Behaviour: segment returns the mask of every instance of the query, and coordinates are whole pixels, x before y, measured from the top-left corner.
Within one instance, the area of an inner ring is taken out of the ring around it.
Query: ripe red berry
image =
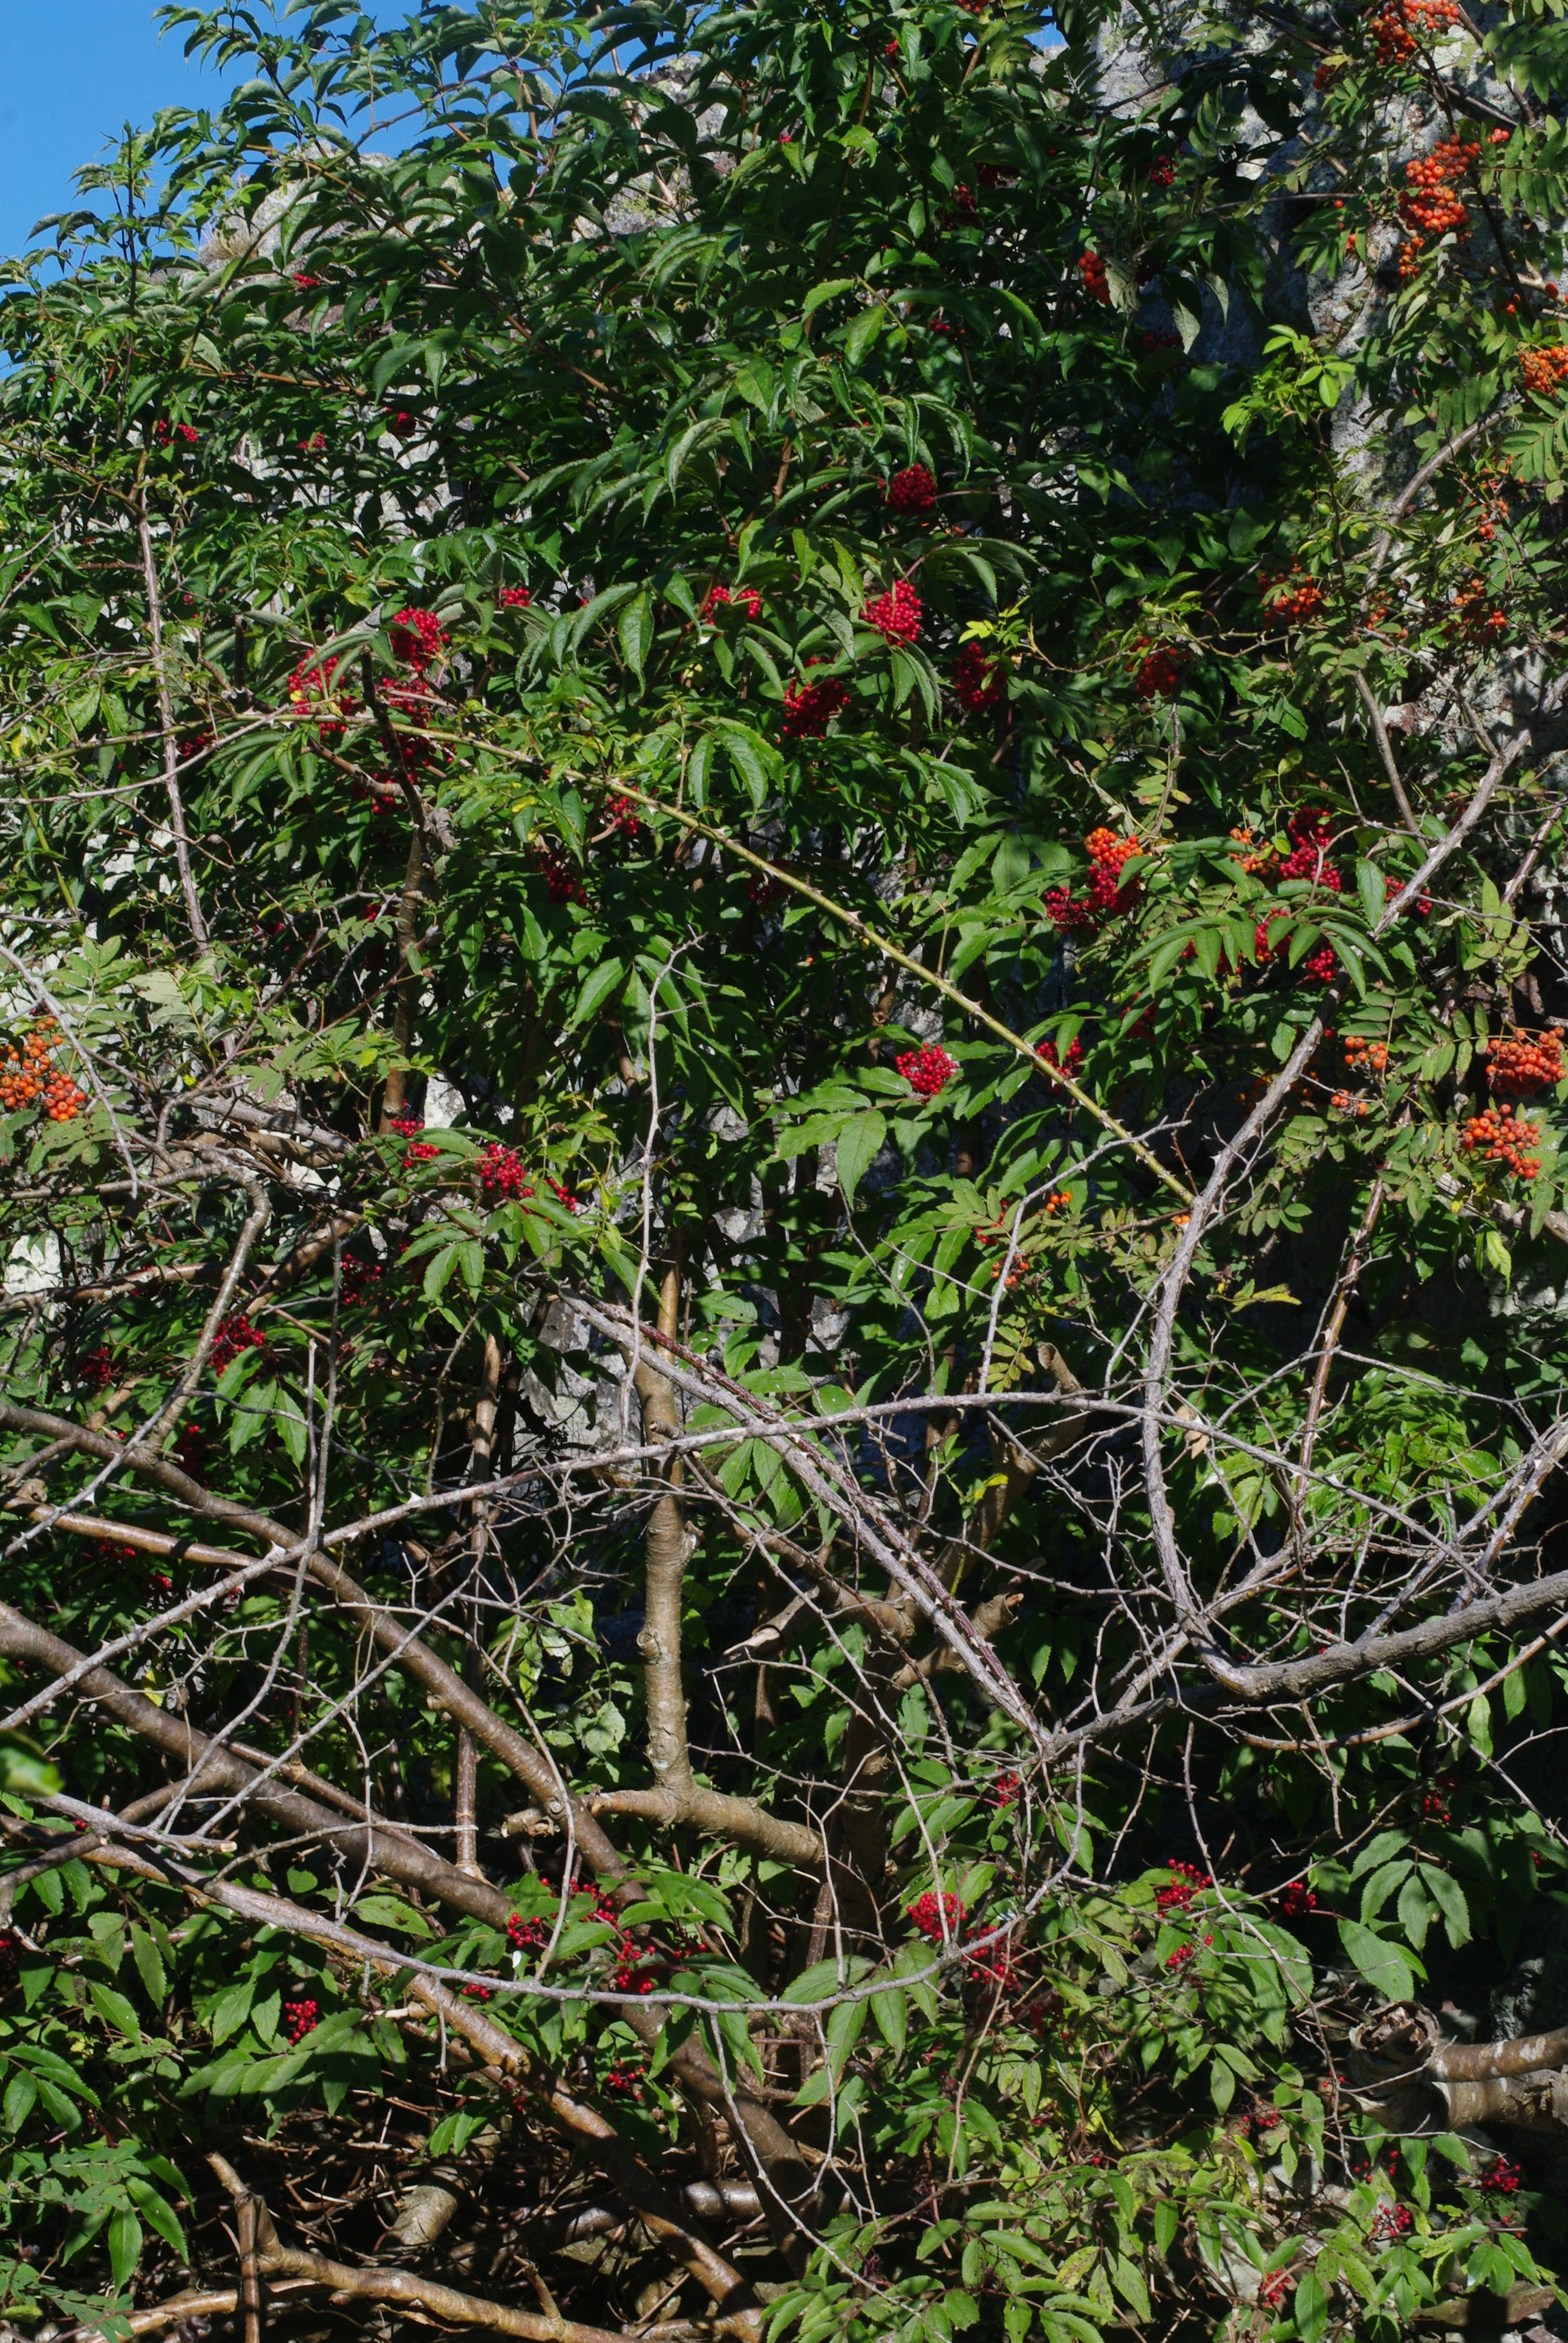
[[[936,478],[924,464],[916,463],[894,473],[888,483],[887,499],[890,508],[896,511],[917,516],[928,513],[934,506],[937,489]]]
[[[283,2003],[282,2009],[285,2033],[290,2045],[296,2046],[318,2025],[320,2015],[318,2001],[308,1997]]]
[[[486,1201],[493,1202],[501,1200],[531,1197],[536,1192],[528,1181],[524,1163],[518,1152],[498,1141],[487,1146],[479,1159],[480,1183]]]
[[[922,616],[922,605],[913,587],[905,579],[898,579],[890,590],[869,599],[862,612],[863,620],[891,643],[913,642],[919,636]]]
[[[220,1322],[209,1356],[209,1363],[215,1375],[221,1375],[227,1364],[249,1348],[265,1348],[266,1337],[244,1313],[228,1316]]]
[[[988,659],[978,642],[971,641],[960,646],[952,672],[952,688],[956,698],[966,709],[978,712],[996,705],[1006,695],[1006,672]]]
[[[785,740],[824,737],[829,722],[849,704],[850,694],[847,687],[837,679],[826,678],[815,682],[788,685],[785,694],[782,735]]]
[[[421,672],[435,659],[449,639],[433,613],[412,606],[397,611],[388,623],[388,637],[394,656]]]
[[[934,1943],[957,1939],[965,1924],[968,1911],[956,1894],[926,1890],[909,1908],[907,1916],[917,1930]]]
[[[902,1053],[895,1061],[898,1072],[908,1081],[917,1095],[923,1098],[935,1098],[959,1071],[956,1061],[940,1046],[929,1044],[918,1051]]]
[[[729,606],[741,609],[749,619],[757,620],[761,608],[761,597],[756,589],[749,588],[730,588],[722,585],[716,585],[710,588],[704,600],[700,615],[709,618],[719,608]]]
[[[1170,1884],[1156,1892],[1155,1904],[1157,1912],[1163,1916],[1174,1912],[1184,1912],[1190,1907],[1196,1894],[1213,1885],[1211,1877],[1191,1865],[1171,1857],[1168,1866],[1172,1875]]]

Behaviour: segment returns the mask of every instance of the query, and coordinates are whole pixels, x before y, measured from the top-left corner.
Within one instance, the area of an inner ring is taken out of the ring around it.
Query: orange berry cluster
[[[1295,625],[1320,614],[1324,607],[1324,594],[1319,582],[1302,571],[1299,564],[1293,564],[1291,570],[1273,576],[1260,572],[1260,586],[1268,615]]]
[[[1506,613],[1497,606],[1488,607],[1492,598],[1484,580],[1479,577],[1473,577],[1468,585],[1455,596],[1453,623],[1456,629],[1484,643],[1495,641],[1507,633],[1510,623]]]
[[[1102,303],[1109,304],[1111,298],[1106,268],[1102,259],[1096,252],[1087,251],[1081,256],[1077,265],[1085,288],[1091,297]]]
[[[1407,226],[1423,236],[1439,236],[1466,225],[1468,216],[1463,203],[1454,190],[1479,158],[1480,147],[1455,136],[1438,144],[1426,156],[1408,161],[1405,170],[1410,191],[1400,198],[1399,210]]]
[[[1481,474],[1475,483],[1479,522],[1477,534],[1483,541],[1490,543],[1493,538],[1497,525],[1506,520],[1508,513],[1505,492],[1507,484],[1503,476],[1509,470],[1508,459],[1504,458],[1498,471]],[[1568,347],[1563,351],[1563,359],[1568,362]]]
[[[1364,1099],[1346,1091],[1338,1091],[1332,1096],[1331,1103],[1333,1111],[1361,1118],[1370,1113],[1370,1103]]]
[[[1548,1030],[1538,1041],[1518,1031],[1482,1044],[1482,1054],[1487,1058],[1490,1086],[1494,1095],[1504,1100],[1520,1099],[1555,1085],[1563,1076],[1563,1043],[1560,1032]]]
[[[1069,1211],[1072,1202],[1070,1192],[1066,1191],[1056,1191],[1051,1193],[1045,1203],[1044,1212],[1047,1216],[1055,1217]]]
[[[24,1040],[20,1053],[13,1047],[0,1058],[0,1109],[14,1113],[42,1101],[47,1119],[60,1123],[76,1119],[85,1102],[85,1093],[52,1063],[52,1056],[60,1041],[59,1028],[51,1018],[37,1021]]]
[[[1540,1146],[1541,1130],[1527,1118],[1493,1106],[1469,1119],[1462,1128],[1462,1141],[1467,1152],[1479,1152],[1486,1162],[1506,1164],[1520,1179],[1533,1180],[1540,1171],[1540,1156],[1525,1151]]]
[[[1539,396],[1551,396],[1568,377],[1568,345],[1558,344],[1524,349],[1520,356],[1520,372],[1525,389]]]
[[[1454,0],[1391,0],[1372,20],[1370,29],[1377,46],[1377,63],[1382,66],[1407,63],[1415,56],[1419,44],[1460,23],[1460,10]]]
[[[1369,1041],[1358,1036],[1348,1036],[1344,1043],[1344,1055],[1348,1066],[1356,1071],[1368,1070],[1381,1073],[1386,1069],[1389,1054],[1387,1044],[1381,1041]]]
[[[1278,859],[1270,847],[1259,847],[1250,824],[1231,829],[1229,835],[1238,850],[1234,859],[1244,872],[1252,873],[1272,870]]]
[[[1119,873],[1126,863],[1146,850],[1137,839],[1121,838],[1101,826],[1091,832],[1083,841],[1091,861]]]

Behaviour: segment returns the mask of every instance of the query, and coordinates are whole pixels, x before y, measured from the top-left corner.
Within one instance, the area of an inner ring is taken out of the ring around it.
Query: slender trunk
[[[152,538],[144,506],[137,517],[157,692],[165,777],[177,870],[189,928],[199,952],[206,951],[210,937],[195,884],[178,768],[180,760],[165,645],[161,603]]]
[[[679,1793],[690,1784],[681,1650],[682,1608],[687,1551],[681,1460],[676,1456],[664,1469],[665,1488],[650,1512],[646,1535],[645,1623],[638,1642],[645,1660],[649,1765],[657,1785]],[[674,1389],[665,1377],[646,1369],[640,1378],[645,1437],[649,1443],[678,1432],[679,1419]],[[678,1263],[668,1270],[660,1290],[659,1332],[673,1340],[678,1335],[680,1276]]]
[[[477,1856],[477,1742],[467,1727],[459,1725],[457,1745],[456,1788],[456,1866],[469,1876],[482,1876]],[[502,1360],[498,1341],[490,1334],[486,1339],[482,1384],[476,1408],[470,1477],[478,1483],[490,1478]],[[481,1617],[479,1598],[489,1535],[489,1511],[485,1500],[476,1501],[471,1542],[472,1590],[466,1606],[465,1682],[476,1694],[481,1686],[477,1640]]]
[[[397,967],[394,1000],[394,1057],[388,1068],[382,1103],[381,1128],[385,1131],[407,1111],[408,1063],[413,1050],[418,1000],[419,974],[415,963],[424,871],[424,843],[422,829],[416,823],[411,830],[407,865],[398,904],[396,928]]]

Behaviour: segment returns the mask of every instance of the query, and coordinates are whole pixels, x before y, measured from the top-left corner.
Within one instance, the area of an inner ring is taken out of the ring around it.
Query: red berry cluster
[[[1068,2030],[1065,2022],[1065,2004],[1060,1993],[1052,1989],[1026,2006],[1020,2013],[1023,2025],[1042,2038],[1050,2033],[1056,2033],[1064,2040]]]
[[[605,810],[609,826],[634,845],[646,836],[646,828],[641,819],[639,809],[634,800],[623,795],[614,795],[608,800]]]
[[[436,1160],[441,1152],[437,1146],[429,1142],[417,1141],[405,1151],[402,1160],[402,1165],[405,1170],[411,1170],[420,1163]]]
[[[524,586],[513,586],[502,588],[499,598],[500,607],[506,608],[527,608],[531,606],[532,597],[530,589]]]
[[[1391,900],[1401,892],[1405,882],[1392,874],[1385,874],[1385,901]],[[1419,897],[1414,907],[1418,916],[1423,919],[1430,918],[1433,908],[1432,900],[1428,894]]]
[[[384,1274],[382,1264],[376,1262],[367,1262],[351,1255],[344,1260],[340,1292],[340,1307],[346,1310],[358,1308],[370,1301]]]
[[[1408,2233],[1412,2229],[1413,2217],[1409,2208],[1402,2205],[1386,2201],[1379,2206],[1369,2232],[1369,2237],[1375,2242],[1390,2242]]]
[[[1181,352],[1182,348],[1181,337],[1179,333],[1171,328],[1141,328],[1139,335],[1140,353],[1147,358]]]
[[[330,658],[303,659],[292,672],[288,680],[289,704],[302,714],[322,709],[323,718],[318,726],[318,736],[325,744],[342,739],[345,719],[353,714],[357,704],[352,694],[339,689],[337,680],[339,660]]]
[[[733,590],[722,585],[715,585],[709,592],[702,606],[701,616],[709,617],[719,607],[729,606],[741,609],[747,618],[755,621],[759,615],[761,605],[760,594],[756,588],[739,588]]]
[[[388,623],[388,637],[394,656],[421,673],[437,659],[449,639],[433,612],[410,606],[397,612]]]
[[[1211,1876],[1200,1871],[1193,1865],[1171,1857],[1168,1866],[1172,1875],[1170,1884],[1156,1892],[1155,1907],[1161,1917],[1189,1910],[1196,1894],[1213,1885]]]
[[[1295,562],[1289,571],[1276,574],[1260,573],[1259,583],[1267,614],[1289,624],[1299,624],[1322,613],[1325,599],[1322,586]]]
[[[1369,28],[1377,45],[1377,63],[1382,67],[1407,63],[1415,56],[1420,42],[1427,41],[1461,22],[1461,12],[1454,0],[1392,0],[1372,18]]]
[[[418,417],[414,411],[404,409],[395,409],[388,412],[387,421],[388,429],[400,437],[407,437],[413,435],[418,427]]]
[[[990,1788],[990,1802],[1000,1809],[1006,1809],[1017,1803],[1022,1789],[1021,1778],[1016,1772],[1005,1771],[998,1774]]]
[[[1060,1056],[1054,1043],[1048,1041],[1042,1044],[1037,1053],[1040,1063],[1051,1075],[1064,1071],[1070,1075],[1075,1074],[1082,1061],[1084,1053],[1081,1041],[1076,1036],[1069,1046],[1065,1058]]]
[[[979,643],[972,640],[960,646],[952,672],[952,689],[961,706],[975,713],[997,704],[1005,696],[1005,671],[987,659]]]
[[[1284,950],[1283,939],[1277,946],[1271,938],[1271,925],[1287,916],[1280,906],[1271,906],[1256,925],[1254,934],[1254,958],[1259,968],[1265,966]],[[1302,972],[1325,984],[1332,981],[1338,965],[1332,946],[1325,942],[1305,956],[1300,965]]]
[[[1174,183],[1176,169],[1174,158],[1167,155],[1158,156],[1151,166],[1147,175],[1148,183],[1159,188],[1168,188]]]
[[[959,1071],[956,1061],[940,1046],[929,1044],[918,1051],[901,1053],[895,1061],[897,1071],[909,1082],[913,1091],[921,1098],[936,1098]]]
[[[210,1446],[210,1438],[199,1424],[190,1423],[185,1426],[174,1445],[173,1453],[177,1463],[192,1480],[203,1480],[205,1464]]]
[[[1084,898],[1073,898],[1066,889],[1046,890],[1041,901],[1046,915],[1059,933],[1091,931],[1127,911],[1137,899],[1138,880],[1121,884],[1121,872],[1127,862],[1148,850],[1140,840],[1120,838],[1105,828],[1096,828],[1084,841],[1091,861],[1088,891]]]
[[[324,432],[317,430],[307,437],[303,437],[297,442],[297,451],[307,454],[325,451],[327,445],[327,437]]]
[[[1276,1900],[1282,1917],[1296,1921],[1308,1916],[1318,1909],[1318,1898],[1315,1892],[1303,1883],[1299,1881],[1288,1883]]]
[[[314,1998],[304,1998],[285,2002],[282,2006],[285,2032],[290,2046],[296,2046],[318,2025],[320,2016],[319,2003]]]
[[[829,677],[815,682],[788,685],[785,695],[782,730],[785,740],[821,738],[825,735],[829,722],[849,704],[850,693],[843,682]]]
[[[1422,1794],[1421,1807],[1422,1817],[1445,1826],[1452,1821],[1446,1783],[1439,1787],[1429,1789]]]
[[[170,424],[167,420],[160,419],[154,426],[154,437],[158,446],[168,446],[175,437],[188,445],[197,444],[201,436],[196,428],[186,423]]]
[[[1521,2168],[1505,2157],[1500,2155],[1478,2175],[1479,2186],[1488,2192],[1511,2196],[1520,2191],[1523,2177]]]
[[[1331,833],[1331,817],[1323,809],[1308,808],[1291,815],[1287,826],[1293,850],[1277,866],[1277,876],[1282,880],[1306,880],[1337,893],[1342,891],[1342,875],[1326,860]]]
[[[932,472],[923,463],[915,463],[894,473],[888,482],[887,501],[892,509],[901,513],[918,516],[930,512],[936,499],[937,483]]]
[[[481,1984],[469,1984],[461,1988],[463,1996],[486,2004],[494,1998],[494,1988]]]
[[[618,2062],[609,2068],[604,2077],[604,2089],[613,2094],[640,2101],[644,2096],[643,2086],[637,2070]]]
[[[297,290],[305,291],[317,288],[322,281],[316,276],[303,272],[293,272],[292,281]]]
[[[1490,1106],[1482,1113],[1468,1119],[1462,1127],[1462,1141],[1467,1153],[1479,1152],[1485,1162],[1504,1164],[1523,1180],[1533,1180],[1540,1171],[1540,1155],[1527,1151],[1540,1147],[1541,1129],[1527,1118]]]
[[[1257,2299],[1261,2306],[1271,2310],[1276,2310],[1281,2307],[1292,2285],[1292,2271],[1288,2268],[1282,2268],[1263,2276],[1260,2282]]]
[[[543,1949],[548,1943],[551,1929],[543,1918],[537,1917],[526,1920],[514,1911],[507,1922],[507,1935],[509,1946],[515,1952]]]
[[[1520,1031],[1483,1043],[1480,1053],[1487,1057],[1489,1085],[1496,1098],[1515,1100],[1536,1093],[1561,1081],[1564,1072],[1562,1033],[1550,1029],[1537,1041]]]
[[[530,1197],[537,1192],[527,1179],[526,1167],[518,1152],[498,1141],[488,1144],[479,1159],[480,1183],[487,1202]]]
[[[42,1101],[46,1119],[56,1123],[76,1120],[85,1101],[85,1093],[54,1064],[53,1056],[62,1039],[55,1021],[46,1018],[35,1023],[24,1038],[20,1051],[9,1047],[0,1058],[0,1110],[16,1113]]]
[[[1177,1946],[1166,1958],[1164,1966],[1169,1972],[1180,1972],[1196,1957],[1201,1949],[1213,1946],[1213,1938],[1211,1934],[1203,1936],[1201,1946],[1197,1942]]]
[[[239,1313],[226,1318],[220,1322],[209,1357],[209,1363],[215,1374],[220,1375],[230,1363],[247,1350],[265,1348],[266,1337],[245,1314]]]
[[[1144,655],[1135,659],[1133,669],[1135,693],[1144,701],[1158,699],[1174,699],[1180,692],[1181,677],[1191,655],[1172,646],[1154,646],[1148,637],[1140,637],[1134,646],[1134,651]]]
[[[406,1138],[414,1138],[426,1127],[422,1117],[410,1113],[390,1119],[386,1128]]]
[[[610,1976],[611,1990],[645,1995],[654,1990],[668,1973],[666,1966],[647,1961],[630,1933],[620,1927],[619,1914],[612,1897],[600,1889],[594,1891],[592,1918],[618,1930],[615,1950],[617,1965]]]
[[[1081,256],[1077,265],[1085,289],[1091,297],[1102,303],[1109,304],[1111,294],[1108,277],[1103,260],[1095,251],[1086,251]]]
[[[891,643],[913,642],[919,636],[922,616],[922,607],[919,597],[907,579],[898,579],[890,589],[868,600],[861,614],[864,621]]]
[[[113,1383],[116,1370],[113,1355],[106,1344],[99,1344],[94,1351],[80,1355],[73,1362],[71,1371],[73,1380],[79,1385],[93,1391],[103,1390]]]
[[[20,1945],[15,1935],[0,1932],[0,1994],[9,1993],[17,1984],[19,1976]]]
[[[1526,391],[1548,397],[1568,378],[1568,345],[1559,343],[1523,350],[1520,357],[1520,372]]]
[[[553,903],[587,903],[587,891],[580,876],[561,848],[551,841],[538,839],[533,847],[533,860],[537,870],[545,881],[549,899]]]
[[[967,1909],[955,1893],[927,1890],[919,1896],[908,1910],[907,1916],[919,1932],[936,1944],[958,1940],[967,1919]]]

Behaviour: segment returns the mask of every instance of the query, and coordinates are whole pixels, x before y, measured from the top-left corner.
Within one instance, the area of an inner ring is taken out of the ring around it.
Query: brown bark
[[[250,2196],[226,2159],[215,2154],[207,2160],[234,2195],[242,2218],[246,2206],[254,2207],[257,2265],[270,2275],[305,2279],[331,2288],[336,2294],[400,2304],[456,2326],[471,2326],[522,2338],[525,2343],[621,2343],[619,2334],[566,2319],[560,2313],[528,2313],[423,2278],[407,2270],[362,2268],[338,2263],[323,2255],[283,2246],[265,2206]]]

